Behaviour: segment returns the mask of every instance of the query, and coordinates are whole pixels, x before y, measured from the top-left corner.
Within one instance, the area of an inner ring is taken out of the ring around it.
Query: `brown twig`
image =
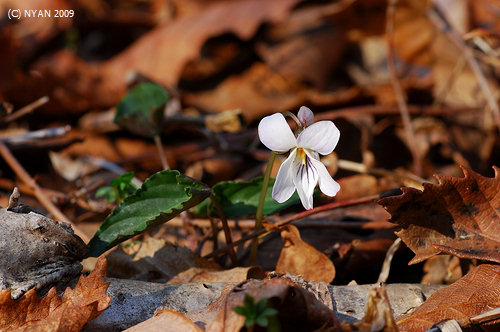
[[[44,96],[14,112],[6,116],[2,119],[1,120],[2,123],[8,123],[18,119],[19,118],[33,111],[37,108],[45,104],[50,100],[47,96]]]
[[[372,202],[380,198],[380,195],[374,195],[361,198],[330,203],[299,213],[293,215],[285,218],[280,218],[276,224],[277,228],[288,224],[292,222],[321,212],[330,210],[342,207],[351,206]],[[267,232],[267,230],[263,228],[248,235],[244,237],[239,240],[227,245],[224,247],[214,251],[207,255],[203,258],[210,258],[215,256],[228,250],[245,242],[261,235]]]
[[[231,232],[229,228],[227,219],[221,206],[213,194],[211,192],[210,197],[212,203],[215,207],[222,223],[223,229],[225,236],[227,246],[228,244],[229,246],[232,242]],[[237,256],[235,252],[233,247],[230,247],[228,251],[232,262],[233,266],[237,266],[238,262]]]
[[[163,169],[170,169],[165,153],[161,139],[159,135],[155,135],[154,137],[154,141],[157,148],[160,159]]]
[[[451,25],[446,22],[445,17],[438,7],[434,6],[428,13],[430,19],[437,27],[439,29],[444,32],[459,49],[477,78],[478,83],[486,98],[489,106],[492,111],[497,126],[500,130],[500,109],[498,105],[482,70],[472,52],[470,48],[466,46],[459,34]]]
[[[37,198],[48,211],[53,215],[54,219],[65,222],[71,225],[75,233],[76,234],[81,237],[84,242],[88,243],[90,239],[89,240],[88,236],[84,233],[61,212],[52,202],[39,186],[36,182],[27,172],[17,160],[6,146],[4,143],[0,142],[0,154],[11,168],[24,183],[33,189],[34,193]]]
[[[311,221],[298,225],[299,228],[332,228],[355,229],[387,229],[394,228],[394,224],[389,223],[387,220],[354,221],[338,221],[335,220],[326,222],[317,221],[319,222]],[[228,220],[228,224],[229,228],[251,229],[255,227],[255,219],[246,219],[244,220]],[[191,222],[193,226],[204,228],[211,228],[211,222],[207,219],[193,219]],[[184,228],[184,224],[181,218],[175,218],[168,221],[168,226]]]
[[[389,72],[391,81],[396,97],[404,127],[406,134],[407,143],[413,158],[415,175],[416,173],[419,177],[422,173],[422,166],[421,157],[416,145],[415,135],[412,124],[408,108],[403,92],[402,88],[397,76],[397,71],[395,65],[394,45],[393,41],[394,21],[394,17],[398,0],[388,0],[388,4],[386,14],[386,27],[387,49],[387,59]]]
[[[399,249],[401,242],[401,238],[398,237],[389,248],[387,251],[382,267],[377,283],[378,284],[386,283],[387,280],[390,272],[390,268],[392,260],[396,251]]]

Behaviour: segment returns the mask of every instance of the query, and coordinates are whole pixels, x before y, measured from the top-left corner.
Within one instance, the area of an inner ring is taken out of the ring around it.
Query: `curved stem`
[[[284,112],[281,113],[286,117],[290,117],[296,124],[298,129],[299,127],[301,131],[303,127],[303,125],[300,121],[296,115],[288,111]]]
[[[276,154],[275,152],[271,152],[266,169],[262,185],[262,189],[260,194],[259,203],[257,208],[256,215],[255,231],[261,230],[262,226],[263,210],[269,183],[270,176],[273,166]],[[249,265],[251,266],[255,264],[256,260],[258,245],[258,238],[254,238],[252,241],[251,254],[250,252]]]
[[[231,233],[228,224],[227,219],[221,206],[213,194],[211,192],[210,197],[212,203],[215,207],[222,223],[224,234],[225,234],[226,244],[229,245],[232,243]],[[233,247],[229,252],[230,256],[233,266],[237,266],[238,262],[236,254]]]

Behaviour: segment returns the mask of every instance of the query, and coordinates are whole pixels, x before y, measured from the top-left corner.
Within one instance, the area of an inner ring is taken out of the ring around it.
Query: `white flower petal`
[[[338,192],[340,190],[340,186],[330,175],[324,164],[320,161],[312,158],[309,159],[314,166],[318,172],[319,176],[319,188],[325,195],[330,196],[335,196]],[[308,154],[307,150],[305,154]]]
[[[298,194],[302,204],[306,210],[309,210],[313,208],[313,198],[311,194],[310,196],[305,193],[302,187],[298,187],[297,190]]]
[[[293,194],[295,190],[295,187],[293,179],[293,174],[292,163],[295,158],[297,149],[293,149],[290,154],[288,158],[282,163],[278,172],[275,183],[273,187],[272,194],[273,199],[280,203],[287,201]]]
[[[299,155],[294,160],[292,166],[294,181],[298,193],[304,208],[308,209],[312,209],[313,205],[313,197],[314,189],[318,183],[319,175],[318,171],[315,166],[311,161],[311,158],[307,158],[304,165]]]
[[[307,127],[313,124],[314,122],[314,115],[312,111],[308,108],[304,106],[302,106],[299,110],[297,116],[301,123],[306,127]]]
[[[260,122],[258,128],[258,132],[260,140],[266,147],[273,151],[282,152],[286,152],[295,147],[296,147],[297,141],[284,117],[281,113],[276,113],[272,115],[264,117]]]
[[[337,127],[330,121],[320,121],[313,124],[305,129],[300,133],[298,137],[297,142],[298,147],[311,149],[316,151],[323,155],[327,155],[333,151],[339,141],[340,133]]]

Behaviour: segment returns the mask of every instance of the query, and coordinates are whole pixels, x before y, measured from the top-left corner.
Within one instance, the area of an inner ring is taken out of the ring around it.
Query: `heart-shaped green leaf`
[[[143,185],[133,194],[127,197],[104,221],[89,243],[90,248],[88,256],[97,257],[114,246],[136,235],[144,232],[154,226],[165,222],[176,216],[181,212],[190,208],[201,202],[210,195],[210,188],[203,184],[174,170],[164,170],[155,174],[145,181]]]
[[[162,125],[163,119],[163,108],[169,98],[168,92],[162,87],[156,84],[148,83],[141,83],[130,90],[124,100],[118,105],[115,117],[114,122],[134,133],[149,137],[157,136]]]
[[[248,216],[256,214],[263,182],[263,177],[259,177],[247,182],[238,182],[230,181],[217,183],[211,190],[224,211],[226,217],[231,218]],[[290,199],[283,203],[279,203],[272,199],[272,188],[276,179],[270,178],[263,211],[263,215],[271,215],[276,213],[283,209],[300,202],[299,196],[295,192]],[[193,212],[206,217],[209,213],[209,209],[215,212],[215,209],[211,208],[211,204],[208,199],[195,208]]]

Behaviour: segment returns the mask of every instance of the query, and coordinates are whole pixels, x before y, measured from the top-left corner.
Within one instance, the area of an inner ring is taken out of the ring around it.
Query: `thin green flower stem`
[[[210,195],[211,202],[214,205],[221,220],[226,241],[226,245],[230,245],[232,242],[231,233],[228,224],[227,219],[221,206],[212,193]],[[233,266],[237,266],[238,262],[237,256],[234,250],[234,246],[230,248],[229,253]]]
[[[286,225],[290,223],[324,211],[332,210],[338,208],[357,205],[362,204],[373,202],[381,198],[381,195],[373,195],[360,198],[347,200],[338,202],[334,202],[330,203],[308,210],[286,217],[278,221],[275,225],[279,227]],[[232,247],[240,245],[249,240],[258,237],[267,232],[265,229],[260,229],[234,242],[228,246],[218,249],[207,255],[203,258],[210,258],[216,256],[221,253],[226,252],[229,248],[231,246]]]
[[[257,232],[262,228],[263,210],[266,196],[269,182],[271,173],[275,158],[276,154],[274,151],[270,154],[266,169],[263,181],[259,202],[256,213],[256,219],[255,227],[254,231]],[[251,250],[250,254],[249,263],[250,267],[254,265],[256,261],[259,240],[256,236],[252,242]]]
[[[170,169],[165,153],[163,147],[163,143],[162,145],[161,139],[159,135],[154,135],[154,140],[155,144],[157,147],[159,155],[162,165],[163,169]]]

